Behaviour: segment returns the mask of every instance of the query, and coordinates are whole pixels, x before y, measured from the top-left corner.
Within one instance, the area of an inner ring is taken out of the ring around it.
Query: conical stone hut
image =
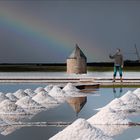
[[[82,74],[87,73],[87,59],[83,52],[82,51],[76,43],[76,46],[74,50],[68,58],[67,61],[67,73],[71,74],[73,73],[78,74]]]

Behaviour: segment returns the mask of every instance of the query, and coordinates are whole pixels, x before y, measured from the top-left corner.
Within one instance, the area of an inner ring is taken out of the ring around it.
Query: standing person
[[[119,71],[120,79],[122,83],[122,75],[123,61],[123,55],[121,54],[121,50],[119,49],[117,49],[116,53],[113,55],[109,55],[110,59],[114,59],[114,69],[113,82],[115,82],[115,78],[116,78],[117,71]]]

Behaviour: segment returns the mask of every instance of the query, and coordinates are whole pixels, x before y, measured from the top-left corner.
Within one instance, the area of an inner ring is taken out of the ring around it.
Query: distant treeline
[[[27,66],[34,67],[39,67],[43,66],[41,67],[46,66],[66,66],[66,63],[0,63],[0,67],[5,67],[9,66],[10,68],[10,66],[23,67]],[[115,64],[112,62],[91,62],[87,63],[87,66],[100,66],[107,67],[111,67]],[[131,61],[127,60],[125,61],[124,62],[124,66],[140,66],[140,62],[138,61]]]

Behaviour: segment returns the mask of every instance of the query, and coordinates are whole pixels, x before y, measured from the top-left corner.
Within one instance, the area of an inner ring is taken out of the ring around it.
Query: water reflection
[[[86,103],[87,101],[87,97],[71,97],[66,100],[67,102],[72,108],[76,113],[76,116],[78,116],[78,114],[82,109]]]
[[[113,88],[114,98],[120,98],[123,92],[122,84],[121,86],[119,86],[121,87],[116,89],[115,85],[113,85]]]

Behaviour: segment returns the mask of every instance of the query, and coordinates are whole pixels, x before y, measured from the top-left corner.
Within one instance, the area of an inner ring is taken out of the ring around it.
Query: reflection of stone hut
[[[73,109],[76,113],[77,114],[78,114],[86,103],[87,101],[87,97],[72,97],[68,99],[67,100],[67,101],[69,104]]]
[[[87,59],[83,52],[81,50],[76,43],[76,46],[74,50],[67,60],[67,73],[71,74],[72,73],[80,74],[83,73],[87,73]]]

